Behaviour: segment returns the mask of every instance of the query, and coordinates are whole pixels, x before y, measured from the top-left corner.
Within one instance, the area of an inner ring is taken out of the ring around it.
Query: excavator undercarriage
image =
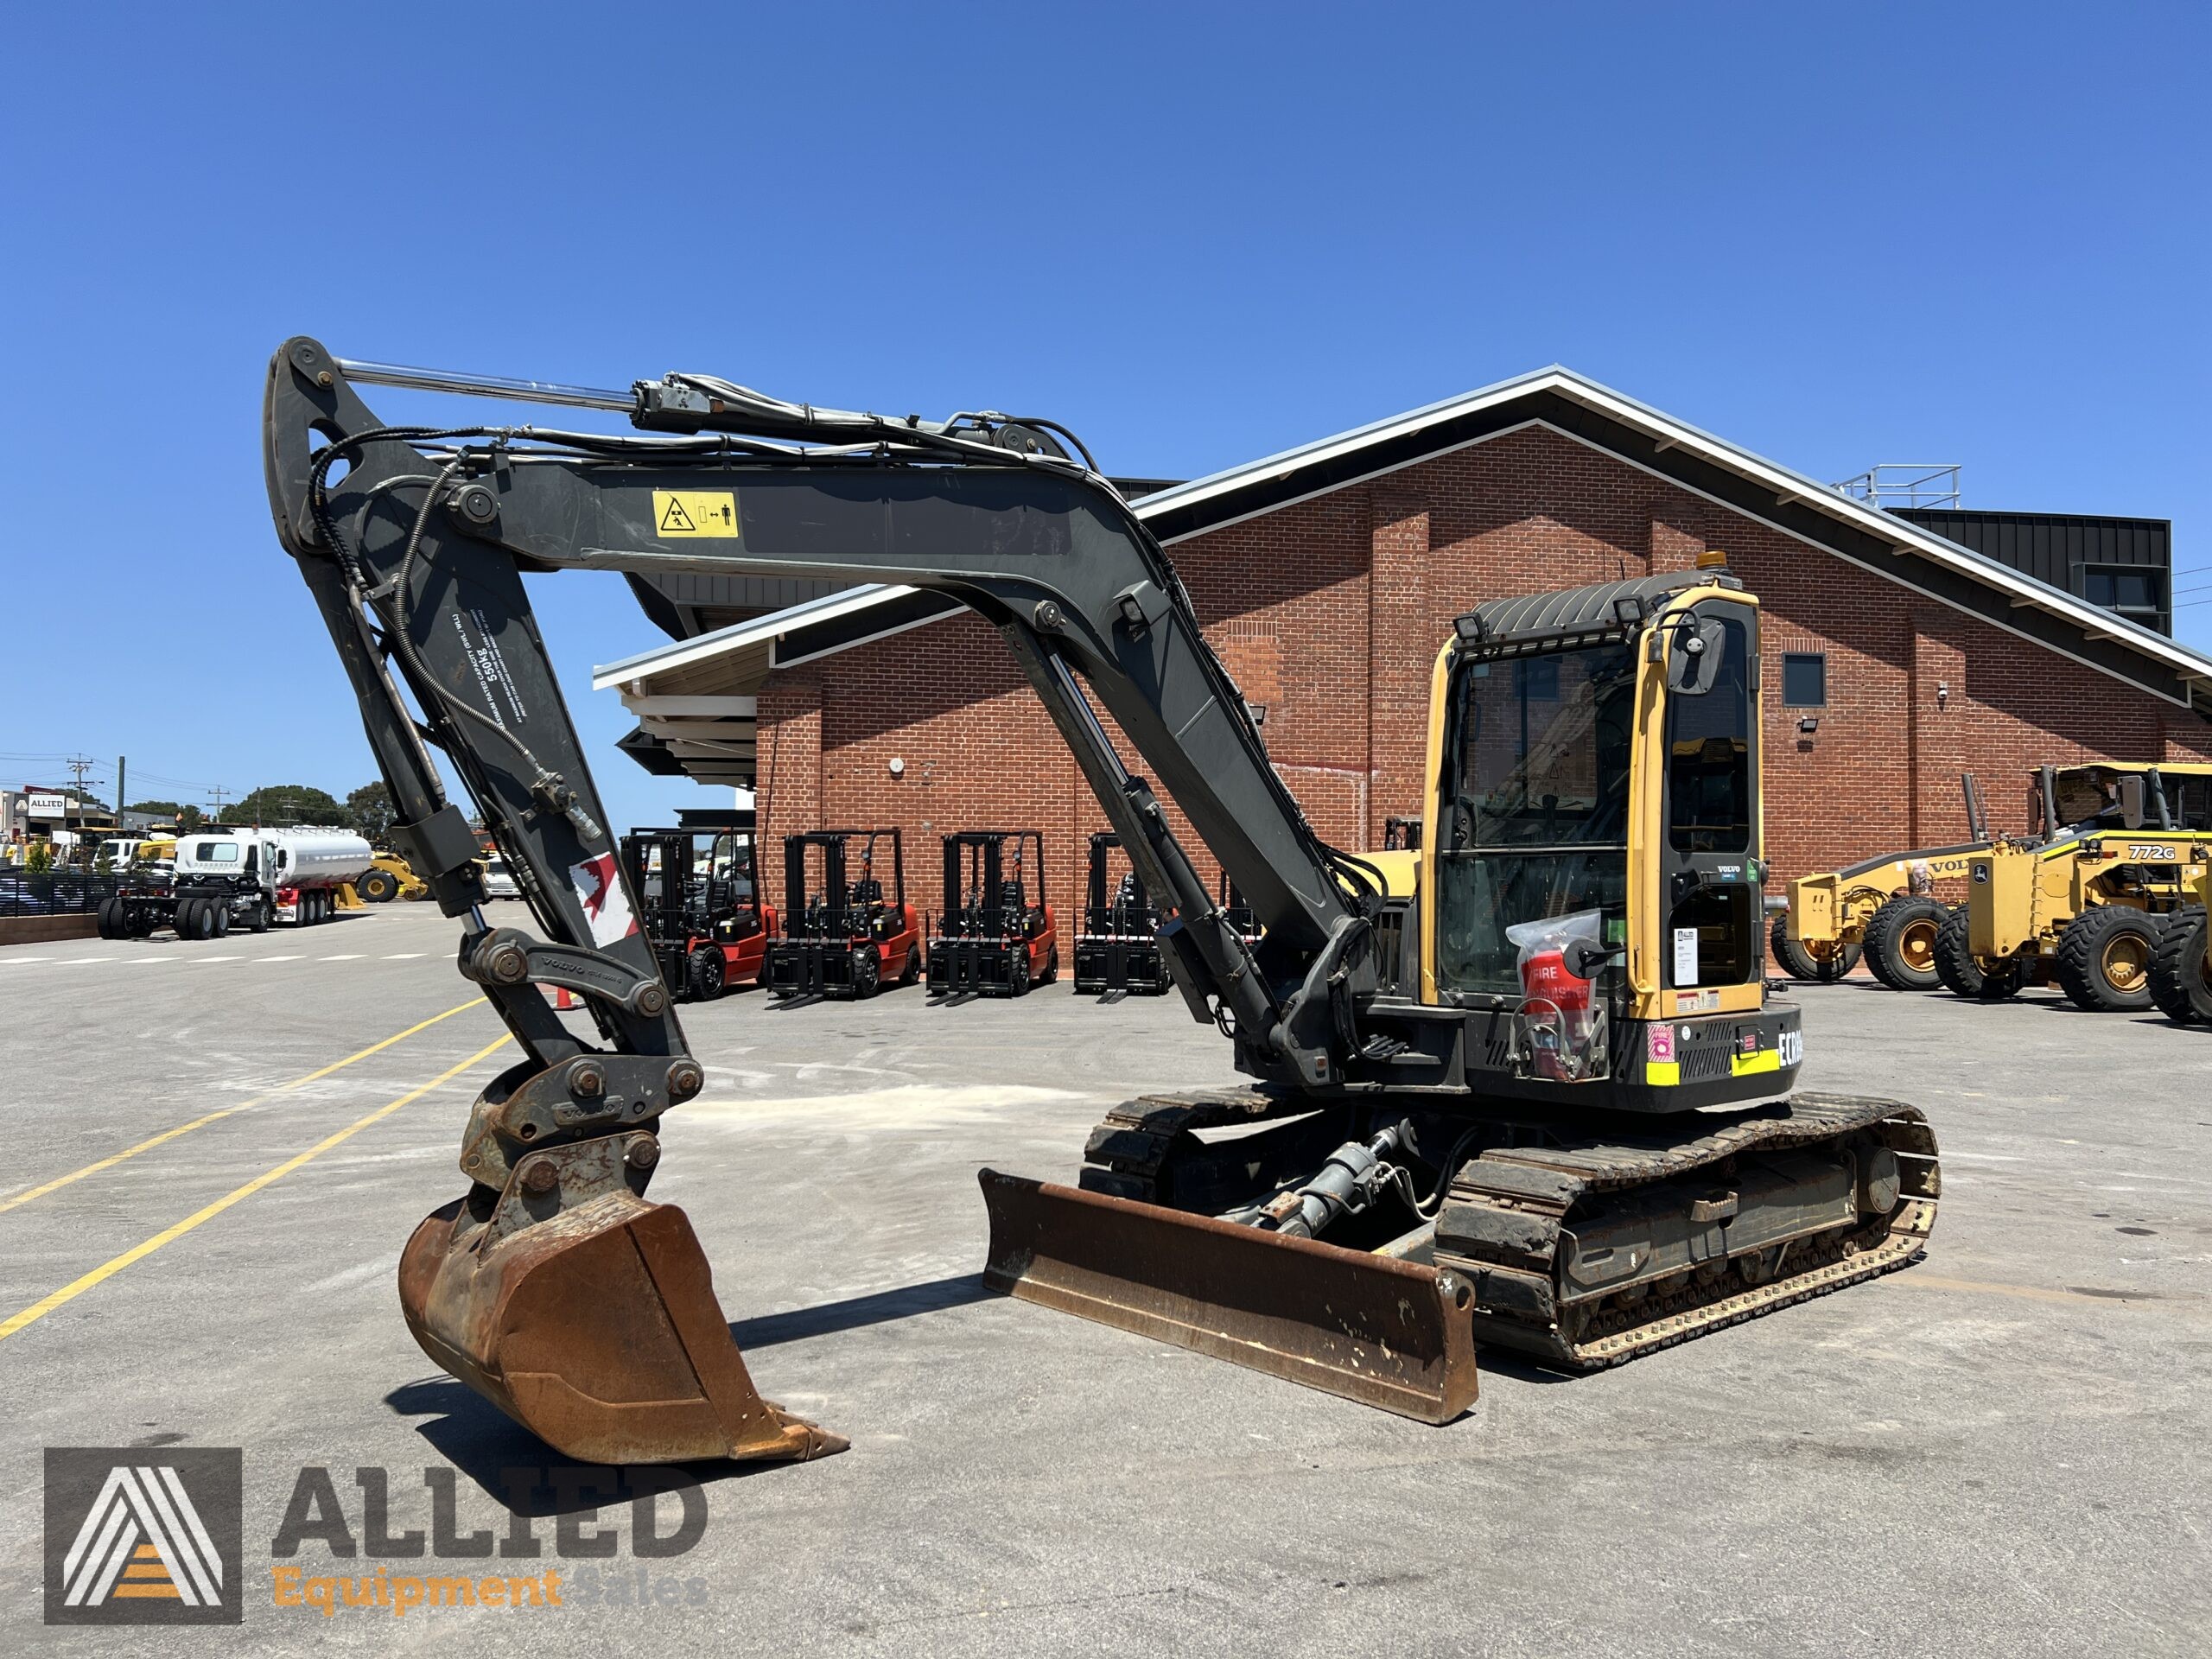
[[[997,629],[1079,763],[1159,918],[1157,948],[1191,1014],[1227,1033],[1251,1087],[1133,1101],[1092,1134],[1077,1188],[984,1173],[991,1284],[1011,1294],[1428,1421],[1449,1421],[1473,1401],[1478,1339],[1589,1370],[1906,1263],[1928,1236],[1940,1190],[1932,1135],[1910,1106],[1789,1091],[1803,1056],[1796,1009],[1764,989],[1757,603],[1726,570],[1672,573],[1480,604],[1459,619],[1433,671],[1423,831],[1382,854],[1348,854],[1323,842],[1272,767],[1250,708],[1211,648],[1168,556],[1061,427],[988,413],[931,423],[784,404],[710,376],[672,375],[621,393],[345,363],[300,337],[271,360],[264,434],[272,515],[331,632],[398,815],[392,836],[463,935],[459,957],[526,1055],[477,1100],[459,1158],[467,1192],[424,1220],[402,1257],[402,1309],[426,1353],[567,1455],[601,1461],[813,1458],[845,1443],[760,1397],[734,1346],[689,1221],[647,1198],[663,1116],[702,1088],[521,582],[524,571],[747,572],[911,584],[956,596]],[[356,385],[378,384],[619,411],[636,434],[380,423]],[[485,920],[475,833],[443,788],[434,747],[460,777],[520,885],[537,933]],[[1092,703],[1096,699],[1224,868],[1218,889],[1200,877],[1147,781],[1129,772]],[[578,993],[582,1015],[557,1014],[550,989]]]

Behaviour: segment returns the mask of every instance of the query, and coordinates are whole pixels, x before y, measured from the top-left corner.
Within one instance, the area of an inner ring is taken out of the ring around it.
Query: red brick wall
[[[1764,604],[1767,855],[1783,876],[1964,836],[1958,772],[1975,771],[1998,828],[2026,828],[2027,774],[2033,764],[2097,759],[2212,758],[2212,728],[2195,715],[1545,429],[1527,429],[1178,544],[1170,550],[1212,642],[1249,700],[1265,705],[1264,734],[1279,770],[1324,837],[1352,849],[1379,846],[1385,816],[1419,810],[1431,665],[1455,615],[1485,599],[1692,567],[1700,550],[1719,547]],[[1106,823],[1047,717],[993,632],[963,615],[882,640],[772,680],[760,698],[762,826],[770,836],[826,823],[895,823],[906,832],[910,899],[936,908],[942,832],[986,826],[1044,830],[1053,902],[1071,905],[1088,835]],[[1780,656],[1791,650],[1827,653],[1827,706],[1816,711],[1782,706]],[[1184,826],[1184,841],[1204,869],[1212,866]],[[1132,771],[1148,770],[1124,742]]]

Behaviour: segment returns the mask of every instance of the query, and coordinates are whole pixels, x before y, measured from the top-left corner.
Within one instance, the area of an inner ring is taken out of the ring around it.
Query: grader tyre
[[[2212,975],[2207,972],[2208,919],[2203,906],[2189,906],[2168,918],[2152,963],[2150,986],[2152,1003],[2177,1024],[2212,1024]]]
[[[1940,982],[1956,995],[1973,1001],[1998,1001],[2013,997],[2025,986],[2029,975],[2029,964],[2024,955],[1999,963],[1986,963],[1975,957],[1970,950],[1969,918],[1967,909],[1962,906],[1948,915],[1938,928],[1933,958]]]
[[[1894,990],[1931,991],[1942,984],[1934,960],[1936,939],[1949,909],[1933,899],[1916,895],[1889,899],[1871,918],[1865,931],[1865,956],[1871,970],[1878,982]]]
[[[2063,991],[2079,1008],[2095,1013],[2139,1012],[2153,1007],[2150,972],[2163,932],[2159,917],[2121,905],[2101,905],[2089,908],[2064,927],[2055,951],[2054,969]]]
[[[1777,915],[1769,934],[1771,953],[1777,964],[1793,979],[1810,982],[1832,982],[1847,976],[1860,958],[1861,945],[1846,941],[1811,944],[1791,938],[1787,933],[1788,916]]]

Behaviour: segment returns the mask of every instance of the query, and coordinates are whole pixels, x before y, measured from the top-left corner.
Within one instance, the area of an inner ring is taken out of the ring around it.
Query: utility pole
[[[116,823],[118,835],[127,837],[130,833],[125,819],[126,798],[124,790],[126,773],[126,757],[119,755],[118,760],[118,771],[116,786]]]
[[[214,822],[220,822],[226,791],[222,785],[211,786],[212,804],[212,817]]]
[[[69,807],[75,806],[79,829],[81,832],[84,817],[83,803],[84,779],[95,764],[88,756],[74,755],[65,763],[73,775],[74,785],[71,798],[65,804],[64,828],[67,829]],[[82,861],[83,850],[80,834],[72,850],[78,861]]]

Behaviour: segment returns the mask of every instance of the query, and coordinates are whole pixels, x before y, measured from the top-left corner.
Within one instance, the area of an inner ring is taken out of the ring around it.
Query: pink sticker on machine
[[[588,921],[594,943],[601,946],[611,944],[638,932],[638,925],[620,880],[614,854],[609,852],[569,868],[572,883]]]
[[[1650,1062],[1670,1063],[1675,1060],[1675,1039],[1674,1028],[1670,1024],[1655,1023],[1647,1027],[1647,1058]]]

